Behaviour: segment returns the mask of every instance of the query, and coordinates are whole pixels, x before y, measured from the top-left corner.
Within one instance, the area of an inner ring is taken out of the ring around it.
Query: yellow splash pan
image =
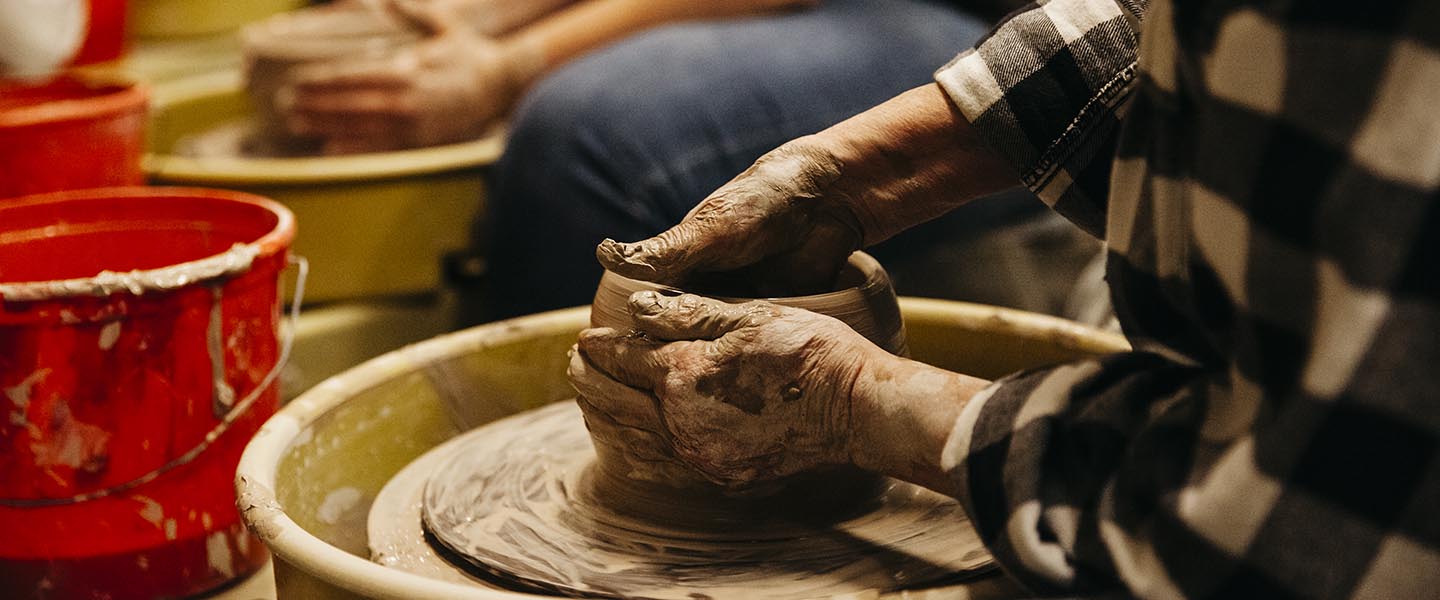
[[[304,0],[129,0],[127,21],[130,34],[144,38],[197,36],[235,30],[244,24],[262,19],[276,13],[297,9],[309,3]]]
[[[504,147],[503,135],[498,133],[470,142],[403,151],[331,157],[272,158],[180,156],[171,152],[180,139],[246,118],[252,111],[238,72],[229,71],[156,85],[144,167],[152,184],[183,185],[238,189],[275,199],[295,212],[299,229],[294,251],[308,258],[312,269],[306,300],[321,301],[432,292],[441,286],[441,256],[468,245],[471,225],[484,203],[483,168],[495,161]]]
[[[378,357],[318,385],[289,404],[262,427],[243,454],[237,473],[237,491],[243,518],[273,552],[280,597],[331,598],[512,600],[549,597],[476,588],[386,567],[367,560],[366,520],[371,502],[389,479],[415,458],[464,431],[496,419],[574,396],[565,376],[568,349],[589,321],[589,307],[578,307],[489,324],[442,336]],[[1021,369],[1128,349],[1124,338],[1056,318],[1006,309],[948,301],[902,298],[901,305],[913,357],[934,365],[991,378]],[[919,600],[934,598],[1002,599],[1022,597],[1019,588],[1001,576],[955,586],[886,596]]]

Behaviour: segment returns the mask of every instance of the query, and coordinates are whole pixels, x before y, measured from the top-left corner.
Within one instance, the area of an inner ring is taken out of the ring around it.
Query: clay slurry
[[[909,484],[885,479],[873,499],[856,506],[837,505],[835,511],[809,510],[805,503],[836,494],[834,490],[815,490],[810,499],[768,511],[743,509],[726,516],[726,508],[716,503],[671,502],[662,496],[634,496],[622,489],[596,487],[593,447],[575,403],[563,402],[501,420],[465,434],[429,480],[422,500],[425,530],[466,570],[515,589],[543,590],[572,596],[677,599],[705,596],[769,599],[807,598],[839,594],[921,588],[990,570],[992,561],[955,500]],[[645,519],[635,515],[665,513],[665,519]],[[616,510],[629,501],[645,505]]]

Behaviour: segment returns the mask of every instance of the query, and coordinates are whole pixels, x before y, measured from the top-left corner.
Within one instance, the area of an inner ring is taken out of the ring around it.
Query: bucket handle
[[[0,506],[6,507],[29,508],[75,504],[112,496],[130,490],[154,480],[167,472],[191,462],[204,452],[242,416],[246,413],[260,397],[278,378],[292,350],[308,273],[308,261],[303,257],[291,255],[287,259],[288,265],[296,267],[296,286],[289,312],[289,327],[281,335],[281,348],[275,364],[260,382],[244,397],[234,404],[215,426],[194,447],[157,468],[128,481],[98,490],[63,498],[36,498],[32,499],[0,498]]]

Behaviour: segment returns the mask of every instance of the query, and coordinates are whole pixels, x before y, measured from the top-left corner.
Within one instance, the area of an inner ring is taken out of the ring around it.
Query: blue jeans
[[[630,38],[567,65],[535,86],[516,109],[507,150],[493,169],[487,217],[479,233],[489,268],[484,283],[485,320],[589,303],[601,274],[593,249],[605,237],[629,242],[652,236],[677,223],[698,201],[752,164],[762,154],[791,139],[818,131],[930,80],[934,70],[971,45],[989,28],[984,21],[943,3],[920,0],[827,0],[814,9],[765,16],[665,26]],[[939,238],[985,228],[990,223],[1040,211],[1044,207],[1028,196],[961,210],[929,226],[903,234],[875,251],[881,259],[922,248]]]

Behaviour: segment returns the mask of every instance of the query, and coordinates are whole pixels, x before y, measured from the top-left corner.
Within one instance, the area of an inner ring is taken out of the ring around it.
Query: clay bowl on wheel
[[[745,490],[721,489],[678,460],[661,461],[634,458],[670,455],[667,448],[635,448],[636,439],[623,444],[605,438],[603,423],[609,419],[588,413],[589,402],[581,402],[595,442],[597,457],[596,496],[627,500],[614,508],[651,519],[670,517],[682,521],[675,524],[681,527],[703,527],[707,523],[731,526],[744,519],[726,518],[727,513],[745,514],[747,504],[754,503],[756,510],[772,510],[776,500],[844,511],[844,506],[829,506],[825,499],[852,498],[858,503],[872,496],[879,478],[853,469],[822,469]],[[882,348],[897,355],[908,355],[905,332],[893,286],[882,266],[869,254],[854,252],[843,267],[831,291],[812,295],[769,298],[763,300],[784,306],[804,309],[836,318]],[[682,290],[606,272],[600,281],[591,310],[591,326],[612,328],[624,332],[634,328],[627,309],[628,298],[639,291],[653,291],[668,295],[680,295]],[[725,302],[741,303],[752,299],[729,297],[719,294]]]
[[[379,11],[359,5],[317,7],[286,13],[246,26],[240,33],[247,91],[256,109],[260,134],[276,145],[279,153],[312,153],[319,150],[319,140],[292,135],[286,128],[280,113],[277,92],[292,81],[296,71],[307,66],[346,60],[384,59],[419,41],[422,34]]]

